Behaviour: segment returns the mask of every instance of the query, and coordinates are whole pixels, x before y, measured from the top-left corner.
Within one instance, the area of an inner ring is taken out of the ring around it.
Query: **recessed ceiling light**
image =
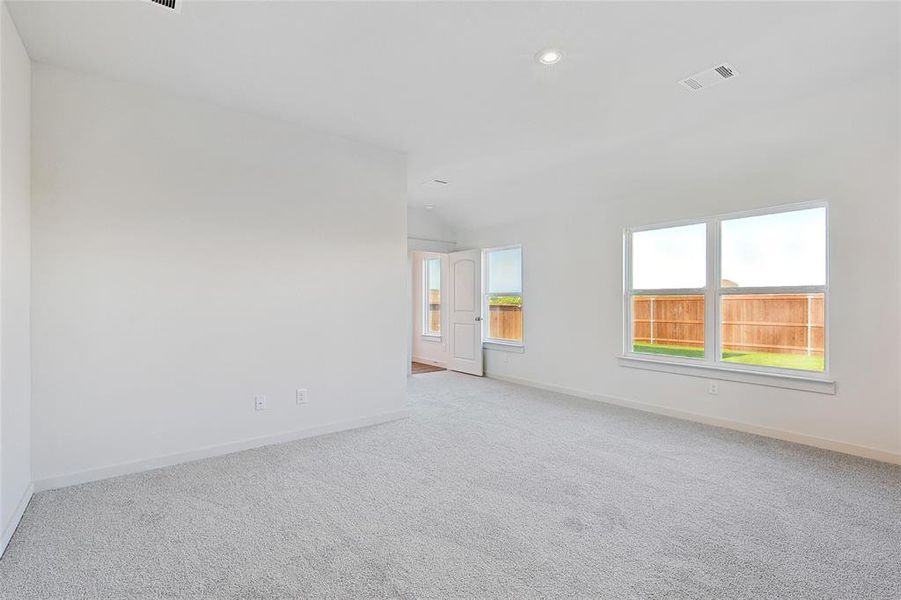
[[[432,210],[436,207],[432,204],[427,204],[423,207],[428,210]]]
[[[546,48],[536,54],[536,60],[543,65],[552,65],[558,63],[563,57],[563,53],[561,50],[554,48]]]

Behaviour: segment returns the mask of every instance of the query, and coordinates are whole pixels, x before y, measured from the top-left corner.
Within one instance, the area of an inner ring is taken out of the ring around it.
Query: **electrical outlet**
[[[308,393],[306,389],[296,389],[296,404],[301,405],[308,403]]]
[[[718,383],[714,382],[708,382],[708,394],[713,395],[718,395],[719,393],[719,387]]]
[[[262,411],[266,409],[266,395],[258,395],[254,397],[254,405],[255,411]]]

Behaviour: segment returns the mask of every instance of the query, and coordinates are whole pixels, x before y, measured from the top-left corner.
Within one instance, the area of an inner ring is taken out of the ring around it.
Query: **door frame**
[[[411,250],[408,254],[409,284],[410,288],[408,296],[409,304],[408,313],[410,317],[408,324],[408,361],[407,369],[408,375],[412,375],[412,362],[415,361],[446,368],[449,354],[448,323],[448,275],[449,253],[431,250]],[[441,262],[440,289],[441,332],[439,336],[428,335],[423,331],[425,307],[425,298],[424,294],[425,274],[424,268],[425,260],[430,258],[439,258]]]

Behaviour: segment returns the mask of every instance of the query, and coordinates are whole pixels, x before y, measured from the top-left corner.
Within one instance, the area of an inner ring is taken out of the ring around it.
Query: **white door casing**
[[[481,249],[449,253],[449,315],[448,324],[449,352],[448,369],[479,376],[483,375],[481,296]]]

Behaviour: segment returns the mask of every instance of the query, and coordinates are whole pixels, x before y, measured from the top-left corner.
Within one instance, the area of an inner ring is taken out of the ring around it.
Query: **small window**
[[[488,316],[484,324],[484,336],[487,341],[521,344],[523,340],[522,247],[485,250],[486,286],[484,313]]]
[[[626,231],[625,239],[626,257],[625,281],[626,352],[674,358],[674,362],[698,362],[751,370],[800,370],[822,373],[826,372],[827,244],[827,213],[825,205],[804,206],[757,214],[712,217],[693,224]]]
[[[423,259],[423,335],[430,336],[441,336],[441,259],[437,257]]]

